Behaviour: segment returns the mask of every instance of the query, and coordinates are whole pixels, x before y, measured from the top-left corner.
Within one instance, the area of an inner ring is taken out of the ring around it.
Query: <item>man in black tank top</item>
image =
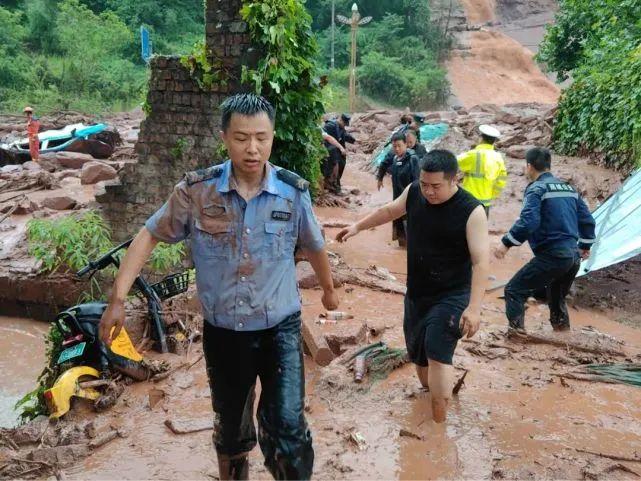
[[[456,179],[458,164],[454,154],[444,150],[433,150],[426,155],[421,163],[420,179],[407,187],[399,198],[338,233],[336,239],[342,242],[364,230],[381,225],[407,215],[408,264],[407,293],[405,297],[404,332],[410,360],[416,364],[419,381],[430,390],[434,422],[444,422],[453,384],[452,358],[458,340],[465,335],[470,338],[477,332],[480,322],[480,308],[486,285],[489,266],[489,245],[487,219],[482,204],[466,191],[457,186]]]

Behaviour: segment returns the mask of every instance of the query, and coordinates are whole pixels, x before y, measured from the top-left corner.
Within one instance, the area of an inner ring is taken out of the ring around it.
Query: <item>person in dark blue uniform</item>
[[[420,166],[420,161],[413,151],[407,147],[406,133],[397,132],[392,137],[392,147],[393,157],[386,156],[377,171],[377,187],[379,191],[383,186],[383,180],[386,174],[390,172],[392,179],[393,199],[398,198],[402,194],[406,187],[419,178]],[[403,217],[393,221],[393,231],[392,240],[397,240],[401,247],[406,247],[406,239],[405,218]]]
[[[187,174],[176,186],[168,201],[150,218],[134,240],[121,264],[100,328],[101,338],[108,344],[116,337],[124,321],[124,301],[135,278],[159,241],[174,243],[190,237],[199,297],[204,315],[203,347],[212,396],[214,423],[213,441],[217,453],[220,479],[248,479],[248,454],[258,442],[265,457],[265,465],[275,479],[309,479],[312,473],[314,454],[311,435],[304,414],[304,380],[299,291],[297,287],[294,255],[297,247],[302,250],[317,274],[324,292],[321,303],[330,311],[338,305],[322,233],[313,212],[307,182],[295,174],[269,163],[274,134],[274,109],[267,100],[252,94],[240,94],[228,98],[222,105],[222,139],[231,158],[222,164]],[[262,386],[257,410],[258,436],[254,424],[255,385],[258,377]]]
[[[524,329],[525,301],[536,291],[545,288],[550,312],[550,322],[555,330],[569,330],[570,322],[565,300],[580,266],[580,261],[589,257],[591,247],[595,240],[595,222],[587,206],[578,193],[571,185],[555,177],[551,172],[551,152],[544,148],[533,148],[526,152],[526,175],[531,182],[526,189],[521,214],[510,230],[502,239],[502,243],[495,251],[495,256],[501,260],[510,248],[522,245],[527,240],[534,254],[534,258],[516,273],[505,288],[506,315],[511,329]]]
[[[346,164],[346,143],[355,143],[355,138],[346,131],[346,127],[350,125],[351,117],[344,112],[340,117],[326,121],[323,127],[323,131],[328,135],[334,138],[343,148],[339,149],[334,145],[326,140],[325,145],[329,153],[322,170],[327,184],[330,189],[336,193],[341,193],[341,181]]]

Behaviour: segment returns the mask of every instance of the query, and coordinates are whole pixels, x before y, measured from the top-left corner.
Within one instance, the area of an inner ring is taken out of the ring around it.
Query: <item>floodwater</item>
[[[17,413],[13,408],[15,403],[26,393],[34,389],[37,384],[36,380],[42,369],[45,359],[45,348],[44,337],[48,329],[47,323],[26,319],[0,316],[0,427],[7,427],[14,426],[18,420]]]

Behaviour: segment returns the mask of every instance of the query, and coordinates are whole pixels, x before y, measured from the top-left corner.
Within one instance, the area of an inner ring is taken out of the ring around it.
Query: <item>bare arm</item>
[[[469,338],[473,336],[478,330],[480,323],[480,311],[483,298],[485,292],[489,269],[489,241],[487,217],[481,205],[473,211],[468,220],[466,227],[466,235],[472,263],[472,280],[470,304],[463,314],[461,326],[462,333]]]
[[[338,140],[337,140],[332,136],[323,131],[322,133],[323,139],[332,145],[339,149],[340,152],[344,153],[345,150]]]
[[[136,236],[127,251],[122,261],[113,285],[108,306],[101,319],[99,333],[102,340],[109,346],[112,340],[116,338],[120,331],[124,322],[125,315],[124,302],[130,289],[158,242],[144,226]],[[110,330],[115,327],[113,334],[110,337]]]
[[[340,231],[336,237],[336,241],[343,242],[359,233],[360,231],[369,229],[390,222],[403,216],[406,212],[406,205],[410,184],[398,198],[370,214],[351,226]]]
[[[323,248],[317,251],[314,251],[303,249],[303,252],[310,263],[319,281],[320,285],[324,292],[322,301],[324,306],[329,310],[335,310],[338,306],[339,302],[334,290],[334,284],[328,257],[326,250]]]

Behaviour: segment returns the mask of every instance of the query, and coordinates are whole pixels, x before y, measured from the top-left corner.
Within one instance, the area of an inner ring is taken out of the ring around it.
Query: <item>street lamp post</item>
[[[335,0],[332,0],[331,19],[331,61],[330,68],[332,71],[335,67]]]
[[[372,20],[371,16],[361,18],[357,5],[354,3],[352,7],[352,15],[350,19],[339,14],[336,18],[342,23],[351,26],[351,53],[350,72],[349,95],[349,107],[351,112],[355,112],[356,86],[356,69],[357,47],[357,30],[359,26],[367,24]]]

